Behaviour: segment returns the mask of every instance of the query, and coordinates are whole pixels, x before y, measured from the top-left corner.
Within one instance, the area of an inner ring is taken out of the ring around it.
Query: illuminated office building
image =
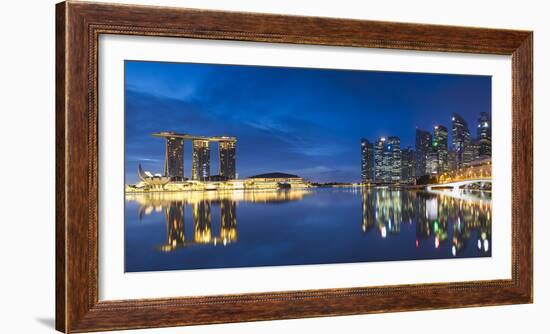
[[[449,171],[453,171],[457,169],[456,162],[457,164],[456,153],[455,151],[451,149],[448,153],[448,167]]]
[[[401,157],[400,138],[393,136],[388,138],[387,148],[391,153],[391,182],[399,182],[401,179]]]
[[[373,171],[374,163],[374,149],[373,144],[363,137],[361,140],[361,182],[366,184],[372,182],[374,175]]]
[[[432,139],[432,135],[427,131],[416,129],[416,136],[415,149],[416,161],[415,160],[416,167],[416,171],[415,176],[418,177],[429,174],[428,162],[429,154],[431,151]]]
[[[470,162],[474,162],[480,160],[481,156],[480,157],[481,143],[479,140],[471,140],[471,142],[467,149],[467,156],[470,157]]]
[[[462,166],[466,165],[472,162],[474,158],[475,155],[473,150],[472,141],[471,135],[469,131],[465,134],[465,148],[463,152],[464,152],[462,159]]]
[[[435,153],[436,158],[435,159],[437,165],[436,168],[437,173],[442,173],[448,171],[448,131],[446,127],[442,125],[438,125],[434,127],[434,134],[433,138],[432,149]]]
[[[452,118],[452,145],[451,149],[455,152],[454,156],[456,160],[453,164],[456,168],[461,168],[466,164],[472,161],[472,153],[469,147],[471,142],[471,138],[467,123],[459,114],[453,113]]]
[[[375,169],[375,181],[379,182],[392,183],[399,182],[401,179],[401,158],[400,141],[399,137],[392,136],[387,138],[383,137],[379,138],[376,142],[374,151]]]
[[[414,181],[415,175],[415,168],[416,170],[415,161],[415,152],[412,148],[408,147],[401,150],[401,182],[410,182]]]
[[[489,116],[486,112],[482,112],[478,120],[477,130],[478,144],[479,145],[478,150],[479,159],[491,158],[491,147],[492,143],[491,136],[491,122]]]
[[[427,156],[426,165],[426,174],[429,175],[433,175],[437,174],[438,170],[438,153],[435,149],[431,148]]]
[[[374,153],[375,167],[375,181],[380,182],[390,182],[391,178],[390,153],[386,149],[386,138],[381,136],[375,143]]]

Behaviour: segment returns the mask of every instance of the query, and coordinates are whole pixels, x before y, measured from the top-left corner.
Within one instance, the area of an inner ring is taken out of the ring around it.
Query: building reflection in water
[[[208,201],[201,201],[192,205],[193,211],[194,233],[194,242],[202,244],[209,244],[212,240],[212,234],[211,203]]]
[[[183,246],[185,239],[184,211],[184,205],[179,201],[173,201],[170,205],[166,207],[165,211],[166,221],[167,239],[166,244],[163,248],[175,248]]]
[[[237,241],[237,233],[236,202],[226,199],[221,201],[220,205],[221,209],[221,222],[220,237],[224,245]]]
[[[403,244],[411,242],[412,247],[436,249],[450,256],[459,256],[468,247],[477,247],[478,254],[489,254],[491,239],[491,203],[490,194],[481,192],[475,193],[466,193],[454,197],[444,193],[431,193],[419,191],[409,191],[386,188],[361,189],[362,211],[362,233],[367,234],[374,234],[382,240],[387,240],[401,233],[403,229],[414,231],[410,240],[403,239],[398,243]],[[238,239],[237,210],[238,202],[267,203],[297,201],[312,193],[312,190],[300,190],[207,192],[133,194],[125,196],[127,200],[136,201],[139,205],[139,219],[154,212],[164,212],[166,227],[166,242],[158,248],[163,252],[170,252],[178,248],[203,245],[226,246],[236,243]],[[192,220],[193,226],[186,229],[185,218]]]
[[[166,224],[166,243],[158,248],[164,252],[169,252],[178,248],[196,245],[216,245],[220,244],[224,246],[237,242],[237,202],[241,201],[257,203],[285,202],[303,199],[310,191],[305,189],[297,190],[276,190],[247,192],[243,191],[211,192],[152,193],[142,194],[127,194],[125,199],[138,202],[140,206],[139,213],[140,220],[146,215],[156,212],[164,211]],[[185,224],[185,207],[192,209],[193,231],[193,236],[186,235]],[[212,210],[216,210],[219,206],[219,235],[214,235],[212,223]]]
[[[459,255],[465,248],[472,237],[478,238],[474,243],[482,254],[490,252],[491,228],[491,201],[489,193],[466,193],[459,197],[453,197],[443,193],[431,193],[416,191],[393,190],[386,188],[379,189],[363,189],[362,194],[362,231],[368,234],[374,225],[379,235],[382,239],[389,238],[392,234],[399,234],[403,224],[415,224],[416,234],[415,247],[421,247],[424,242],[431,243],[430,247],[449,249],[453,257]]]

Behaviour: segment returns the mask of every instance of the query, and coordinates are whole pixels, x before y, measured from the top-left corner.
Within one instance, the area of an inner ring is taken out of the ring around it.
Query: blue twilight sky
[[[360,180],[360,138],[364,137],[372,141],[381,136],[399,135],[402,147],[414,146],[416,128],[432,131],[436,124],[446,125],[450,130],[451,113],[458,112],[468,121],[472,136],[476,135],[476,121],[480,112],[491,112],[491,76],[482,76],[317,69],[132,61],[125,61],[125,157],[126,183],[137,182],[137,166],[140,162],[144,169],[156,173],[163,173],[164,140],[150,136],[153,132],[170,131],[207,136],[224,135],[237,137],[237,171],[239,178],[275,171],[297,174],[312,181],[326,182],[330,181],[347,182]],[[191,167],[191,143],[185,143],[184,175],[189,176]],[[217,144],[212,144],[211,175],[217,174]]]

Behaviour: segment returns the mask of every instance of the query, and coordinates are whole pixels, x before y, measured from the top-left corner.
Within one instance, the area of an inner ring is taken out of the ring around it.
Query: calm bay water
[[[313,264],[477,257],[491,257],[491,193],[432,193],[402,190],[347,188],[315,188],[304,190],[163,193],[127,194],[125,213],[125,272]]]

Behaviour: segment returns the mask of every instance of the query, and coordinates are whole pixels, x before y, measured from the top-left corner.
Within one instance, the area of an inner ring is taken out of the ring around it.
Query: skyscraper
[[[479,140],[471,140],[470,144],[467,149],[467,156],[470,158],[469,162],[480,160],[480,148],[481,148]]]
[[[361,140],[361,182],[366,184],[372,182],[374,177],[373,168],[374,170],[374,151],[373,144],[363,137]]]
[[[416,155],[416,171],[415,176],[417,177],[422,176],[428,174],[427,170],[428,170],[427,162],[429,153],[430,153],[432,142],[432,135],[428,131],[417,129],[416,132],[415,153]]]
[[[485,159],[491,157],[491,146],[492,142],[491,137],[492,136],[491,131],[491,122],[489,116],[486,112],[481,112],[479,119],[478,117],[477,132],[478,141],[479,149],[478,147],[479,152],[478,154],[480,159]]]
[[[401,157],[400,138],[398,137],[392,136],[388,138],[387,148],[391,153],[391,182],[400,182],[401,178]]]
[[[375,180],[378,182],[391,182],[391,166],[390,164],[391,154],[386,148],[386,138],[381,136],[375,143],[374,159],[375,161]]]
[[[457,161],[456,157],[456,153],[455,151],[451,149],[448,153],[448,168],[451,172],[452,171],[457,169],[456,163]]]
[[[210,155],[209,140],[204,140],[196,139],[192,141],[193,150],[192,171],[192,180],[201,180],[203,181],[210,176]]]
[[[166,152],[164,168],[164,174],[169,177],[174,181],[182,181],[184,177],[184,167],[183,162],[184,150],[183,141],[181,138],[167,137],[166,140]]]
[[[434,134],[432,146],[432,150],[435,151],[437,167],[436,168],[437,173],[442,173],[448,171],[448,131],[446,127],[442,125],[438,125],[434,127]]]
[[[471,154],[467,148],[470,144],[471,139],[470,134],[467,123],[459,114],[453,113],[452,118],[452,149],[455,153],[455,160],[454,164],[456,168],[460,168],[466,163],[471,162]]]
[[[235,179],[236,173],[236,168],[235,164],[236,158],[236,140],[230,141],[219,141],[219,175],[226,177],[230,179]]]
[[[465,142],[465,147],[462,159],[463,159],[461,167],[462,166],[466,165],[472,162],[474,158],[474,148],[472,145],[472,140],[470,131],[468,130],[465,134],[465,139],[464,144]]]
[[[437,150],[432,147],[429,151],[428,154],[426,162],[426,174],[429,175],[433,175],[438,173],[438,154]]]
[[[374,158],[375,162],[375,180],[379,182],[399,182],[401,179],[401,158],[400,141],[399,137],[381,137],[376,141],[375,146]]]
[[[416,170],[415,161],[415,151],[410,147],[408,147],[401,150],[401,178],[402,182],[412,182],[415,177],[415,168]]]

